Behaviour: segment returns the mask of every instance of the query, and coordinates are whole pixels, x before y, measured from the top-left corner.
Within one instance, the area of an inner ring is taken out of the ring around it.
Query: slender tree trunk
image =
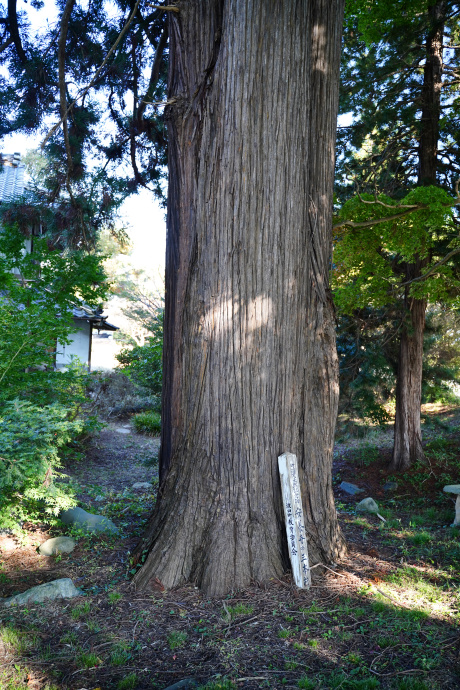
[[[425,323],[426,300],[409,299],[407,286],[404,303],[405,319],[401,336],[397,377],[395,421],[393,454],[390,469],[395,472],[407,469],[415,460],[424,458],[421,433],[421,397],[423,354],[423,338]],[[426,41],[426,56],[422,94],[422,107],[419,146],[419,165],[418,184],[423,186],[436,185],[437,178],[439,123],[441,113],[440,102],[442,84],[444,23],[446,15],[446,0],[441,0],[429,6],[430,26]],[[429,259],[421,259],[417,257],[414,263],[405,265],[405,281],[420,277]]]
[[[413,462],[424,457],[421,433],[421,400],[423,356],[423,338],[425,322],[426,300],[410,299],[406,293],[405,304],[406,320],[403,326],[401,336],[397,378],[394,442],[392,459],[390,467],[391,471],[403,471],[410,467]],[[406,275],[419,275],[419,266],[412,264],[407,266]]]
[[[338,375],[332,302],[328,291],[328,271],[331,246],[331,217],[342,0],[190,0],[179,4],[180,13],[170,15],[170,63],[168,120],[170,165],[165,322],[163,416],[160,495],[152,519],[135,556],[149,555],[133,581],[142,588],[161,583],[168,588],[192,580],[210,595],[216,595],[282,574],[288,565],[277,461],[278,455],[288,450],[298,455],[311,561],[334,561],[344,548],[336,517],[331,484],[332,449],[338,394]]]

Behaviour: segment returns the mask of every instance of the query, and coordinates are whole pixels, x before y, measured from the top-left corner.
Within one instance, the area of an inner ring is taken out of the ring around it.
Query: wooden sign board
[[[283,453],[278,459],[287,535],[288,544],[293,576],[296,586],[303,589],[309,589],[311,585],[311,574],[310,570],[301,494],[299,481],[297,460],[296,455],[289,453]]]

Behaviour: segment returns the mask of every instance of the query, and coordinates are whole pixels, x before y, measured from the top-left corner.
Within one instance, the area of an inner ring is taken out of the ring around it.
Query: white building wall
[[[90,363],[91,324],[85,321],[76,321],[77,330],[69,336],[71,340],[70,345],[64,345],[58,341],[57,345],[56,360],[56,368],[61,369],[69,365],[74,358],[78,358],[82,363],[89,367]]]

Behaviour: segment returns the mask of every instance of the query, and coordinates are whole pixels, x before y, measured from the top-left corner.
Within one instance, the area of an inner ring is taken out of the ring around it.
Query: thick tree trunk
[[[332,495],[331,464],[338,391],[333,309],[328,289],[332,195],[342,0],[187,0],[170,19],[170,67],[169,100],[175,100],[168,115],[170,171],[165,327],[165,377],[160,496],[150,524],[136,555],[149,554],[134,580],[138,587],[154,586],[156,579],[168,588],[192,580],[212,596],[280,575],[288,566],[277,457],[286,450],[298,455],[311,561],[333,561],[343,549]]]
[[[408,286],[404,302],[405,322],[402,329],[397,376],[394,445],[390,469],[395,472],[407,469],[415,460],[424,458],[421,433],[421,395],[423,356],[423,337],[425,322],[426,301],[408,298]],[[439,136],[440,102],[442,84],[444,23],[446,14],[446,0],[441,0],[429,6],[430,28],[426,40],[426,57],[422,93],[422,107],[419,146],[419,163],[418,184],[423,186],[436,185],[438,141]],[[409,281],[420,277],[429,260],[416,258],[415,263],[405,265],[405,280]]]

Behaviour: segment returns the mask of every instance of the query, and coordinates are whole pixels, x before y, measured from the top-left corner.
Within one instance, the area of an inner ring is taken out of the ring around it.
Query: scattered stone
[[[196,688],[198,686],[196,680],[192,678],[188,679],[185,679],[178,682],[165,688],[165,690],[178,690],[183,688],[188,689]]]
[[[368,497],[359,502],[356,506],[356,511],[361,512],[365,512],[375,514],[384,522],[387,521],[380,515],[378,511],[379,509],[377,503],[370,497]]]
[[[72,538],[63,536],[52,538],[46,541],[39,546],[38,551],[41,555],[46,556],[50,556],[57,555],[63,553],[70,553],[74,550],[76,543]]]
[[[383,486],[383,490],[386,491],[393,491],[397,489],[399,487],[398,486],[397,482],[391,481],[389,481]]]
[[[350,495],[354,495],[358,493],[363,492],[363,489],[359,488],[358,486],[348,482],[342,481],[342,482],[339,487],[341,490]]]
[[[131,432],[131,430],[127,428],[123,427],[115,428],[116,432],[123,434],[130,434]]]
[[[79,507],[75,507],[62,512],[59,517],[64,524],[69,525],[74,525],[85,531],[92,533],[118,533],[119,531],[115,524],[108,518],[104,516],[91,514]]]
[[[75,586],[70,578],[61,578],[45,584],[39,585],[19,594],[0,600],[0,605],[9,606],[43,602],[47,600],[54,600],[64,598],[70,598],[82,596],[83,592],[77,588]]]
[[[132,489],[145,490],[149,490],[151,489],[153,485],[149,482],[136,482],[136,483],[132,485]]]
[[[455,506],[455,517],[452,526],[460,526],[460,485],[446,485],[443,489],[444,492],[453,494],[457,496]]]

